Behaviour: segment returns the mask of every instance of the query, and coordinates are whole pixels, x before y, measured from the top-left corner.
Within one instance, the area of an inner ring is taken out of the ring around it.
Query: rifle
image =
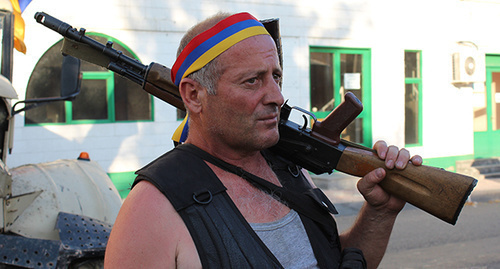
[[[295,109],[315,119],[314,115],[298,107],[291,107],[285,103],[281,110],[279,126],[280,140],[271,150],[279,155],[316,174],[330,173],[334,170],[361,177],[380,166],[386,170],[386,177],[380,184],[384,190],[431,214],[444,221],[454,225],[468,197],[477,183],[477,179],[429,166],[414,166],[410,162],[404,170],[387,169],[383,160],[379,159],[373,150],[340,138],[341,131],[361,113],[363,107],[360,101],[351,93],[347,93],[344,101],[322,121],[315,120],[311,129],[307,127],[307,118],[303,115],[305,122],[302,126],[289,120],[290,112]],[[157,63],[145,65],[136,60],[126,56],[112,48],[112,42],[102,44],[86,36],[83,27],[79,30],[43,12],[36,12],[35,17],[36,21],[64,36],[62,53],[102,66],[140,85],[149,93],[181,110],[185,109],[177,87],[171,81],[169,68]],[[264,26],[269,30],[281,53],[281,48],[277,19],[263,21]],[[283,60],[279,52],[280,64]]]

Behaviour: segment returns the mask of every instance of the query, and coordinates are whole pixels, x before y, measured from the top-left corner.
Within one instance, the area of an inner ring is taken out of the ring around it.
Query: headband
[[[189,123],[188,125],[189,120],[189,116],[187,114],[186,116],[182,122],[175,131],[172,137],[172,140],[177,143],[184,143],[186,140],[188,135],[189,129]]]
[[[171,78],[175,85],[179,86],[181,80],[190,74],[202,68],[219,55],[237,43],[247,38],[258,35],[269,34],[263,25],[254,17],[250,14],[245,12],[232,15],[221,21],[214,26],[194,37],[182,51],[172,67],[171,74]]]

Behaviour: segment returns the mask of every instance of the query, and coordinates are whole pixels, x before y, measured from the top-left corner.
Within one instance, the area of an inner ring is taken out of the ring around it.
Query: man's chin
[[[277,144],[279,140],[279,134],[274,135],[276,136],[271,137],[264,142],[266,143],[263,143],[263,149],[269,148]]]

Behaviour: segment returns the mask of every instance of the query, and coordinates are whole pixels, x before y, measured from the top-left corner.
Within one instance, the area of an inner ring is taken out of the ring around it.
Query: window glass
[[[341,87],[340,92],[342,99],[347,92],[352,92],[363,103],[362,74],[362,55],[354,53],[340,53],[341,62],[340,71]],[[361,144],[363,143],[363,117],[358,117],[351,122],[342,133],[342,137],[347,140]]]
[[[63,42],[58,42],[49,49],[40,59],[36,65],[31,75],[27,86],[26,99],[32,99],[48,97],[55,97],[60,95],[61,68],[63,57],[60,51]],[[58,123],[65,122],[65,109],[64,102],[56,102],[45,105],[26,111],[25,122],[27,124],[42,123]]]
[[[5,18],[6,20],[5,13],[4,15],[2,11],[2,13],[0,13],[0,55],[3,55],[4,50],[3,46],[4,34],[4,27],[6,26],[4,22]],[[0,66],[4,67],[3,66],[3,57],[0,57]]]
[[[420,51],[405,51],[404,57],[405,69],[405,145],[416,145],[421,144],[421,96],[422,80],[420,72],[421,68],[421,57]]]
[[[369,51],[364,49],[324,48],[311,51],[310,58],[311,110],[318,120],[322,120],[328,116],[334,109],[344,101],[344,97],[347,92],[352,92],[362,103],[365,94],[370,91],[366,79],[369,72]],[[369,143],[369,126],[370,121],[364,118],[369,115],[365,113],[357,116],[341,133],[341,138],[360,144]]]
[[[500,130],[500,72],[492,72],[491,77],[492,75],[491,92],[491,114],[492,130]]]
[[[106,84],[106,80],[88,79],[82,80],[81,90],[80,94],[75,99],[72,103],[72,120],[103,120],[108,119],[108,110]]]
[[[418,143],[418,128],[419,106],[419,95],[418,84],[406,84],[405,87],[405,140],[406,144],[414,144]]]
[[[333,53],[327,53],[311,52],[310,60],[311,104],[312,112],[333,111],[334,106],[333,61]]]
[[[151,119],[152,108],[151,97],[137,84],[128,79],[127,79],[115,74],[114,77],[115,92],[114,90],[115,114],[115,121],[128,121],[147,120]]]
[[[81,60],[81,70],[82,74],[89,72],[96,74],[102,73],[106,78],[99,78],[83,76],[80,94],[71,102],[55,102],[26,111],[25,116],[25,124],[54,123],[77,123],[82,120],[103,122],[152,120],[152,97],[140,87],[141,86],[102,67],[86,62]],[[26,95],[28,99],[43,97],[55,97],[60,96],[61,67],[63,57],[61,53],[62,39],[50,48],[49,48],[36,65],[29,80]],[[109,37],[98,34],[87,33],[88,36],[104,44],[109,40],[114,42],[113,48],[130,57],[135,58],[131,52],[119,42]],[[113,79],[108,79],[110,74]],[[67,114],[72,116],[67,118]]]
[[[410,51],[406,51],[405,54],[405,77],[408,78],[420,78],[420,67],[419,52]]]

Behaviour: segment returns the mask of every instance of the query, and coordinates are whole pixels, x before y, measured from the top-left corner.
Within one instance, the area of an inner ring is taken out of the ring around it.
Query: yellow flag
[[[25,28],[25,24],[23,19],[21,15],[21,9],[18,0],[10,0],[11,3],[13,8],[13,13],[15,17],[14,22],[14,46],[16,50],[25,54],[26,52],[26,46],[24,43]]]

